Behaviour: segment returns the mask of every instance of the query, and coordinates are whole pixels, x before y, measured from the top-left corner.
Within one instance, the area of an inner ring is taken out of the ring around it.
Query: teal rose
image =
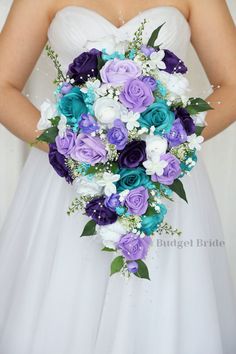
[[[119,172],[120,178],[116,185],[117,186],[117,190],[119,193],[125,190],[130,190],[143,186],[148,188],[148,185],[151,184],[150,178],[146,175],[145,169],[141,167],[130,169],[125,168],[120,170]]]
[[[141,115],[139,119],[139,122],[142,128],[144,127],[150,129],[153,125],[155,128],[154,135],[161,135],[170,132],[172,126],[175,118],[174,114],[167,105],[165,100],[160,100],[150,105]]]
[[[88,112],[86,105],[84,101],[83,94],[79,88],[78,87],[74,87],[74,88],[70,90],[70,92],[62,97],[59,104],[59,108],[62,114],[66,116],[68,124],[73,127],[77,125],[80,120],[82,114]]]
[[[165,205],[161,204],[159,204],[160,210],[160,212],[150,216],[145,216],[145,214],[142,218],[141,225],[141,231],[145,233],[145,234],[149,236],[153,234],[156,230],[157,232],[158,227],[163,221],[164,217],[167,212]]]

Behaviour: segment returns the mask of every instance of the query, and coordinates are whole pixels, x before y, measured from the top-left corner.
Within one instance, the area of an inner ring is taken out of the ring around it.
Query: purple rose
[[[65,136],[63,137],[61,137],[58,135],[55,140],[58,152],[62,154],[67,157],[69,157],[71,152],[75,145],[76,136],[77,135],[70,130],[67,130]]]
[[[187,134],[187,135],[191,135],[195,133],[196,127],[194,122],[190,115],[186,109],[181,107],[177,107],[175,113],[175,117],[180,119],[182,123]]]
[[[73,87],[70,83],[65,82],[65,84],[64,82],[61,88],[61,93],[64,95],[69,93]]]
[[[120,119],[116,119],[113,124],[113,127],[109,130],[108,131],[107,135],[109,143],[113,144],[116,146],[117,150],[123,150],[128,141],[128,132],[124,124]]]
[[[154,98],[150,86],[145,83],[139,79],[131,79],[126,82],[122,92],[121,93],[119,97],[120,102],[126,107],[131,110],[135,112],[144,112],[148,106],[154,102]]]
[[[154,51],[155,53],[155,49],[152,47],[150,47],[146,45],[142,45],[140,49],[143,54],[148,57],[150,57],[150,56]]]
[[[87,215],[93,219],[98,225],[108,225],[113,223],[116,222],[118,217],[116,213],[110,209],[106,207],[104,203],[105,199],[104,195],[103,197],[98,197],[91,200],[86,206],[85,210]]]
[[[114,211],[115,209],[121,205],[120,198],[119,200],[120,196],[119,194],[111,194],[111,195],[106,197],[104,203],[105,206]]]
[[[75,145],[72,151],[71,152],[71,158],[75,160],[80,162],[84,162],[92,165],[93,166],[97,163],[103,163],[107,161],[107,152],[104,145],[101,140],[97,137],[93,137],[87,134],[79,134],[76,140]]]
[[[181,173],[180,162],[175,156],[170,153],[166,153],[168,154],[164,154],[161,156],[161,160],[164,160],[168,162],[168,165],[164,168],[164,172],[162,176],[158,176],[157,174],[152,175],[152,181],[161,183],[165,185],[172,185],[175,179],[179,177]]]
[[[54,142],[53,144],[49,144],[49,161],[52,166],[59,176],[63,177],[65,178],[67,182],[71,184],[73,181],[69,173],[69,170],[65,164],[66,160],[65,156],[61,154],[57,151],[56,145]]]
[[[121,59],[116,58],[113,60],[107,61],[100,71],[100,75],[103,82],[106,83],[119,84],[123,84],[128,80],[132,78],[136,78],[141,75],[141,68],[133,61],[129,59],[119,60]]]
[[[122,168],[134,168],[142,165],[143,162],[147,159],[146,156],[146,142],[144,141],[133,140],[133,141],[127,144],[124,149],[120,154],[118,159],[119,167]]]
[[[70,78],[75,80],[75,84],[81,84],[87,81],[88,77],[97,77],[98,73],[98,58],[101,54],[101,52],[96,49],[91,49],[90,51],[86,52],[84,52],[74,59],[73,63],[70,64],[69,67],[67,74]]]
[[[99,130],[99,126],[93,116],[92,117],[89,113],[87,114],[86,115],[85,113],[81,115],[81,119],[79,123],[79,127],[82,132],[86,134],[88,134],[96,131]]]
[[[128,212],[133,215],[137,215],[139,216],[143,215],[147,211],[148,205],[148,201],[149,195],[148,191],[145,187],[141,186],[139,187],[134,189],[129,192],[125,199],[125,205],[128,209]]]
[[[138,270],[138,263],[135,261],[131,261],[127,263],[127,267],[128,271],[132,273],[136,273]]]
[[[169,143],[170,148],[171,147],[174,147],[179,145],[187,141],[187,135],[185,130],[179,118],[175,120],[171,129],[169,133],[165,135]]]
[[[182,60],[181,60],[172,52],[166,49],[163,51],[165,52],[165,56],[163,60],[166,65],[166,69],[163,70],[171,74],[175,72],[177,73],[181,73],[183,74],[187,72],[187,68]]]
[[[152,91],[155,91],[157,87],[157,83],[155,78],[151,76],[142,76],[141,78],[140,76],[140,80],[146,84],[150,87]]]
[[[145,258],[147,254],[149,246],[152,242],[151,238],[146,236],[143,238],[137,235],[132,233],[127,233],[129,234],[124,235],[117,244],[117,248],[121,250],[125,258],[132,261]]]

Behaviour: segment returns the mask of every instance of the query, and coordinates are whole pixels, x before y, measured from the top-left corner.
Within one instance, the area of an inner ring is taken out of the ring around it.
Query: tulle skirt
[[[119,273],[109,277],[110,264],[114,255],[110,253],[101,252],[102,244],[98,237],[80,237],[81,232],[88,219],[80,213],[69,217],[66,212],[74,196],[73,188],[57,175],[48,163],[47,154],[33,148],[24,167],[16,193],[0,235],[0,354],[7,354],[204,354],[236,354],[236,324],[235,305],[219,217],[204,166],[200,161],[189,177],[183,178],[189,203],[188,204],[176,197],[175,202],[168,205],[168,222],[182,231],[182,236],[178,237],[164,235],[156,237],[145,261],[149,268],[151,280],[142,280],[134,276],[124,279]]]

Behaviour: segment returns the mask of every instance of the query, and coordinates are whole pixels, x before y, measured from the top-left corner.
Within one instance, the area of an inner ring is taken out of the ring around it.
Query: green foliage
[[[110,252],[117,252],[115,251],[117,250],[113,249],[107,247],[105,247],[101,250],[103,251]]]
[[[53,50],[49,44],[47,44],[46,47],[46,51],[48,56],[52,61],[53,62],[55,67],[57,71],[57,78],[54,82],[54,83],[58,83],[62,81],[65,81],[66,79],[61,69],[61,65],[58,59],[58,54],[56,54],[54,50]]]
[[[57,135],[58,135],[58,128],[56,126],[52,126],[54,127],[49,128],[42,133],[37,139],[36,137],[36,141],[45,142],[49,144],[52,143],[54,143]]]
[[[138,260],[136,261],[138,264],[138,271],[136,273],[132,273],[136,276],[140,278],[142,278],[150,280],[149,273],[147,266],[142,260]]]
[[[180,198],[184,200],[188,203],[186,195],[182,182],[178,179],[176,179],[173,184],[169,186],[170,189],[177,194]]]
[[[198,113],[203,112],[210,110],[213,110],[213,108],[204,100],[200,98],[191,98],[189,99],[189,103],[186,108],[186,109],[190,115],[194,115]]]
[[[164,23],[161,25],[153,31],[148,41],[147,46],[154,47],[155,45],[155,43],[158,37],[159,33],[161,29],[165,23]]]
[[[81,237],[86,236],[92,236],[96,234],[96,224],[94,220],[90,220],[85,226],[83,231],[81,235]]]
[[[110,275],[113,275],[115,273],[120,272],[124,265],[124,258],[123,256],[119,256],[117,257],[112,261],[111,266],[111,271]]]
[[[203,130],[204,130],[205,126],[196,126],[196,131],[195,131],[197,136],[201,135]]]

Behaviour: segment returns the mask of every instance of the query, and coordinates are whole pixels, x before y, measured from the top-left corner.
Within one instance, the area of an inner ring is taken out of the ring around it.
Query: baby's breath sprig
[[[164,233],[166,233],[168,235],[175,236],[173,235],[181,236],[182,232],[180,230],[176,229],[175,229],[170,225],[166,222],[165,222],[161,224],[160,225],[157,231],[158,234],[161,235]]]
[[[47,44],[46,47],[46,51],[48,56],[52,61],[53,62],[55,67],[57,71],[57,79],[54,80],[55,85],[56,84],[59,84],[61,82],[66,81],[66,79],[61,69],[61,65],[58,59],[58,54],[56,54],[54,50],[53,50],[49,44]]]
[[[189,144],[185,143],[175,148],[171,148],[170,152],[175,156],[181,161],[185,161],[186,158],[190,150],[188,145]]]
[[[80,199],[76,197],[72,202],[70,207],[68,208],[67,215],[69,215],[69,216],[77,212],[77,211],[81,211],[84,212],[87,203],[92,200],[92,197],[90,196],[80,196]]]
[[[147,22],[147,20],[145,18],[141,23],[139,27],[135,33],[134,34],[133,40],[130,43],[128,49],[129,51],[134,50],[134,51],[139,50],[142,44],[143,40],[142,35],[143,37],[143,33],[145,26],[145,25]]]

